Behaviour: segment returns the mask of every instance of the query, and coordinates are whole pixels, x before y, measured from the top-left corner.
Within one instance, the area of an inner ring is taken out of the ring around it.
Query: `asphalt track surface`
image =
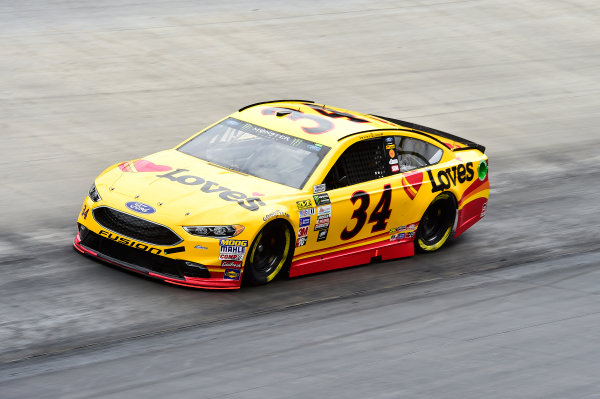
[[[600,393],[600,155],[600,5],[595,1],[333,1],[273,2],[115,1],[25,1],[0,3],[0,304],[0,398],[119,398],[123,397],[282,398],[433,398],[597,398]],[[71,248],[76,216],[93,177],[108,165],[170,147],[211,122],[246,104],[279,98],[301,98],[407,120],[448,131],[485,145],[490,159],[491,195],[487,217],[454,243],[438,253],[299,278],[233,292],[213,292],[179,288],[145,279],[77,255]]]

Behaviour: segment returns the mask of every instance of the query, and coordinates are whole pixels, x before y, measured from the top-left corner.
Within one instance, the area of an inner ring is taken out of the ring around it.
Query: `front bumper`
[[[173,284],[188,287],[211,289],[239,289],[241,285],[241,279],[236,280],[226,279],[225,273],[198,269],[187,266],[185,260],[176,260],[126,246],[112,241],[87,230],[83,239],[81,232],[76,235],[73,244],[75,249],[85,255],[91,256],[116,266]]]

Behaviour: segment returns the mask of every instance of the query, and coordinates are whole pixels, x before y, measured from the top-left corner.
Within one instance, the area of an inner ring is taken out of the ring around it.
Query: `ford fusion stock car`
[[[190,287],[236,289],[244,281],[250,284],[266,284],[282,273],[291,277],[369,263],[374,259],[383,260],[411,256],[417,251],[428,252],[438,250],[450,239],[458,236],[485,216],[489,192],[487,157],[483,146],[451,134],[392,118],[355,112],[299,100],[282,100],[249,105],[210,126],[173,148],[109,167],[96,178],[82,206],[74,246],[79,251],[114,265],[174,284]]]

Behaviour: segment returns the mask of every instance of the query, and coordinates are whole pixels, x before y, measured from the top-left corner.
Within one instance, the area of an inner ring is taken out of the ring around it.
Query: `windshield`
[[[271,130],[233,118],[229,118],[210,128],[177,149],[182,152],[223,167],[299,189],[303,186],[316,167],[331,148],[326,146]]]

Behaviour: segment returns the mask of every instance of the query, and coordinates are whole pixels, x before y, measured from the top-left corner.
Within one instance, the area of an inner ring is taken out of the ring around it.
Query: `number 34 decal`
[[[350,231],[347,226],[342,232],[340,237],[344,240],[350,239],[357,235],[363,228],[367,220],[367,212],[370,202],[370,197],[368,193],[362,190],[354,192],[351,198],[351,202],[355,204],[360,201],[359,207],[353,211],[352,219],[356,219],[356,224]],[[380,199],[375,208],[368,219],[368,223],[375,223],[371,229],[371,233],[375,232],[385,230],[387,222],[391,215],[391,209],[390,209],[392,190],[390,184],[386,184],[383,191]]]

